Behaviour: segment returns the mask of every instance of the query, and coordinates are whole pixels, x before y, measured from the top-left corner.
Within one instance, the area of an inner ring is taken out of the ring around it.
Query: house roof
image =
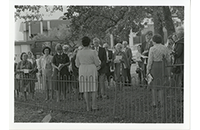
[[[63,43],[66,41],[62,40],[31,40],[27,41],[15,41],[15,45],[30,45],[34,43],[47,42],[56,42]]]
[[[53,28],[58,27],[58,26],[63,24],[70,25],[70,20],[65,20],[56,19],[52,20],[44,20],[42,21],[43,25],[43,30],[47,30],[48,29],[47,25],[47,21],[50,21],[50,28]],[[31,21],[30,23],[31,29],[31,30],[33,34],[36,33],[40,32],[40,21]],[[27,31],[28,31],[29,27],[28,28],[29,24],[28,24],[29,22],[23,22],[20,24],[20,28],[19,30],[20,32]],[[24,28],[24,23],[26,24]]]

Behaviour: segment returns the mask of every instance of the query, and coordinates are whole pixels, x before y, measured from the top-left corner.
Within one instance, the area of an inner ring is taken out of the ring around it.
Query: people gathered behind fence
[[[124,87],[128,88],[140,86],[149,86],[147,88],[151,88],[152,94],[152,105],[156,107],[159,101],[163,105],[163,93],[162,88],[166,82],[170,82],[170,78],[174,76],[175,81],[177,82],[177,86],[183,86],[184,43],[184,32],[183,28],[179,27],[174,35],[168,37],[168,44],[163,45],[163,39],[159,34],[153,35],[153,31],[148,31],[145,36],[145,42],[138,44],[137,48],[138,52],[136,54],[136,63],[137,67],[136,71],[139,75],[139,85],[131,81],[133,77],[132,73],[133,71],[131,67],[133,55],[130,47],[128,47],[128,42],[124,41],[121,43],[117,43],[111,50],[108,43],[106,41],[102,48],[100,38],[95,38],[91,41],[89,37],[86,36],[81,39],[82,45],[71,48],[69,45],[63,45],[59,43],[55,46],[55,53],[52,57],[51,52],[52,48],[45,46],[42,50],[42,56],[38,60],[37,65],[33,54],[30,50],[28,53],[23,52],[20,57],[21,61],[15,65],[15,96],[23,95],[24,99],[27,100],[27,93],[30,93],[32,100],[34,97],[35,89],[45,90],[45,99],[46,101],[50,99],[54,100],[54,94],[56,98],[55,101],[67,100],[67,93],[77,93],[77,99],[81,99],[84,97],[86,104],[86,111],[94,110],[98,110],[97,103],[97,99],[107,99],[109,100],[113,98],[109,91],[118,92]],[[39,82],[40,87],[40,82],[36,77],[37,71],[42,78],[42,85],[44,89],[35,86],[35,82]],[[147,84],[149,75],[153,77],[152,81]],[[113,85],[115,83],[114,87],[109,87],[112,78]],[[107,88],[105,82],[108,81]],[[92,104],[90,102],[91,96],[92,98]],[[162,64],[165,63],[165,66]]]
[[[78,51],[75,62],[76,62],[76,65],[79,69],[79,91],[82,93],[84,93],[84,97],[86,102],[86,107],[87,111],[93,110],[97,110],[98,108],[96,103],[96,99],[98,88],[98,74],[97,69],[100,67],[101,63],[101,62],[95,50],[90,49],[89,44],[90,46],[90,38],[85,36],[85,37],[82,38],[82,41],[83,49]],[[92,106],[90,106],[90,96],[92,96]]]

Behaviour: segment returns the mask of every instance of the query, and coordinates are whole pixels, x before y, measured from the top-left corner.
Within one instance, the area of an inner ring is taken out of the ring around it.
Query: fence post
[[[166,62],[165,56],[163,55],[163,59],[162,59],[162,78],[161,78],[161,82],[165,83],[165,67],[166,67],[165,62]],[[166,122],[166,99],[165,96],[166,96],[166,93],[165,93],[166,91],[165,91],[165,88],[163,88],[163,98],[164,98],[164,101],[163,101],[164,103],[163,103],[164,111],[163,111],[164,123]],[[163,84],[163,85],[165,85]],[[164,86],[165,87],[165,86]]]

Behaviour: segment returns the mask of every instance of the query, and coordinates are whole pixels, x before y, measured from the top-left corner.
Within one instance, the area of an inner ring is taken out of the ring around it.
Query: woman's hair
[[[65,49],[69,49],[70,48],[69,45],[63,45],[63,51]]]
[[[26,52],[22,52],[20,56],[21,61],[23,56],[25,53],[27,56],[27,53]]]
[[[30,51],[26,54],[30,55],[29,54],[33,55],[34,54]]]
[[[85,36],[82,38],[82,44],[85,48],[86,47],[90,45],[90,41],[91,41],[89,37]]]
[[[123,47],[121,43],[117,43],[115,46],[115,48],[116,48],[120,47],[122,50]]]
[[[184,37],[184,28],[181,26],[180,26],[176,28],[176,35],[180,38]]]
[[[153,36],[153,32],[152,31],[148,31],[147,33],[146,31],[145,37],[146,35]]]
[[[155,34],[152,39],[153,41],[154,42],[158,44],[158,43],[162,43],[162,36],[158,34]]]
[[[62,45],[59,43],[57,45],[56,43],[55,49],[56,51],[59,49],[57,48],[62,49]]]
[[[28,59],[30,55],[31,57],[29,58],[33,58],[34,54],[30,51],[27,52],[28,57]]]
[[[97,42],[100,43],[100,39],[96,37],[93,39],[93,42]]]
[[[45,46],[42,51],[43,55],[44,54],[44,50],[47,49],[49,50],[49,55],[51,52],[51,48],[47,46]]]

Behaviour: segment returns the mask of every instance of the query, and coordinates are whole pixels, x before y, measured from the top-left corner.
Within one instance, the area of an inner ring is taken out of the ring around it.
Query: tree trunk
[[[159,6],[155,6],[153,11],[153,15],[154,27],[154,34],[160,34],[162,36],[163,40],[162,44],[164,44],[164,39],[163,26],[162,21],[163,23],[161,13],[159,11],[160,6],[159,8]]]
[[[171,13],[169,7],[170,6],[163,6],[162,9],[163,9],[163,13],[164,17],[165,25],[167,32],[168,36],[172,35],[175,31],[174,25],[173,22],[171,15]]]

